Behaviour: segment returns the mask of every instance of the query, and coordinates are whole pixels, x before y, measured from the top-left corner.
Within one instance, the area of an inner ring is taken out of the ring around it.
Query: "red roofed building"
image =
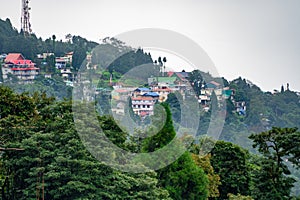
[[[136,97],[133,97],[131,98],[132,102],[132,108],[135,114],[136,114],[143,117],[151,115],[155,114],[154,113],[154,104],[155,104],[157,100],[155,98],[147,96],[140,96]]]
[[[21,60],[25,60],[25,59],[22,54],[18,53],[9,53],[5,59],[5,61],[3,62],[7,63],[12,61]]]
[[[19,79],[25,82],[32,82],[38,74],[39,72],[39,68],[36,68],[35,65],[37,65],[30,60],[26,60],[22,54],[16,53],[12,53],[8,54],[2,67],[3,80],[8,78],[8,74],[12,74],[16,76]]]

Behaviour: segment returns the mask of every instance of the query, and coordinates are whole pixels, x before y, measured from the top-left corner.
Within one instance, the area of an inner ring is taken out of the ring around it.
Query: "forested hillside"
[[[226,101],[226,106],[218,105],[217,96],[213,92],[211,104],[221,110],[225,117],[225,123],[218,141],[205,137],[211,118],[215,117],[211,110],[205,111],[200,109],[199,127],[196,139],[186,135],[176,138],[176,128],[180,122],[181,112],[185,107],[181,105],[174,93],[170,93],[166,102],[159,104],[166,115],[164,124],[156,134],[146,138],[140,138],[139,134],[147,135],[153,128],[142,133],[137,128],[133,134],[125,131],[118,124],[112,115],[95,112],[97,121],[90,120],[81,112],[82,117],[76,123],[88,122],[88,128],[81,127],[88,135],[99,154],[106,155],[108,159],[120,165],[128,165],[125,156],[117,159],[115,150],[102,148],[97,134],[90,130],[98,126],[102,129],[106,137],[121,149],[135,154],[143,153],[144,160],[150,152],[158,151],[174,140],[179,143],[187,144],[187,151],[171,164],[161,169],[144,173],[133,173],[123,172],[110,167],[99,161],[87,149],[75,124],[72,97],[73,88],[66,85],[60,76],[54,73],[53,78],[37,77],[33,84],[19,84],[18,80],[12,79],[0,84],[0,200],[45,199],[193,199],[205,200],[210,199],[282,200],[289,199],[300,199],[300,177],[299,173],[300,161],[300,95],[284,86],[278,92],[265,92],[251,82],[240,77],[231,81],[224,78],[216,78],[207,73],[196,71],[191,72],[188,79],[197,95],[201,94],[201,86],[213,80],[232,90],[232,95]],[[105,38],[100,45],[79,36],[68,35],[68,42],[58,41],[54,35],[44,41],[35,35],[25,37],[15,29],[8,19],[0,22],[0,53],[19,52],[28,58],[35,60],[38,53],[53,52],[58,56],[74,50],[72,67],[78,72],[82,64],[87,65],[85,59],[88,52],[92,52],[91,65],[97,65],[96,69],[92,68],[88,71],[98,82],[89,81],[99,89],[112,89],[112,85],[120,80],[124,74],[135,76],[140,71],[134,71],[135,67],[147,64],[143,79],[147,79],[152,74],[159,75],[159,66],[153,62],[152,56],[141,49],[135,49],[114,38]],[[242,114],[236,111],[235,102],[244,102],[248,109]],[[138,170],[147,168],[142,162],[129,167]],[[158,162],[174,158],[170,151],[171,154],[157,158]],[[95,101],[103,105],[105,100],[96,96]],[[211,151],[203,154],[203,149],[211,146]],[[129,112],[131,116],[138,118],[130,108]],[[143,87],[149,87],[146,83]],[[197,82],[202,84],[191,84]]]
[[[75,69],[79,68],[86,57],[86,52],[90,51],[98,44],[95,42],[89,41],[79,36],[73,36],[69,34],[65,37],[68,41],[65,42],[61,40],[57,41],[55,35],[51,35],[45,40],[38,38],[35,34],[31,34],[30,37],[24,37],[24,34],[17,31],[12,25],[9,19],[7,19],[4,21],[0,19],[0,53],[8,53],[12,52],[17,53],[22,53],[26,58],[32,60],[36,62],[37,54],[48,53],[53,53],[57,56],[63,56],[65,53],[73,51],[74,53],[74,61],[72,64]]]
[[[71,101],[58,101],[41,93],[35,93],[32,97],[25,94],[17,94],[5,87],[0,87],[0,152],[0,189],[2,193],[0,199],[32,199],[36,198],[55,199],[175,199],[231,199],[238,198],[259,199],[290,199],[292,187],[296,177],[291,176],[286,161],[287,159],[296,166],[299,166],[299,158],[300,132],[293,128],[277,128],[258,134],[251,135],[251,139],[262,155],[255,155],[237,145],[228,142],[218,141],[209,155],[199,157],[199,151],[203,142],[192,144],[188,151],[172,164],[155,172],[140,174],[131,174],[118,171],[102,164],[90,154],[82,143],[74,126]],[[121,130],[109,116],[99,117],[99,124],[108,138],[120,147],[128,151],[145,153],[158,150],[175,137],[171,116],[168,104],[163,104],[167,114],[167,121],[159,133],[136,144],[136,138]],[[116,158],[110,157],[118,162],[123,162]],[[207,140],[204,144],[209,144],[209,137]],[[108,155],[114,155],[111,150]],[[272,151],[273,147],[279,151]],[[144,167],[140,165],[134,168]]]

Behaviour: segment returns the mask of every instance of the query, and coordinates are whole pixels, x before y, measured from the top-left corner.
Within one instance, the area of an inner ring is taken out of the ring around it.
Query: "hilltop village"
[[[213,81],[206,83],[192,82],[189,78],[190,72],[178,72],[170,71],[165,73],[165,76],[151,77],[148,78],[148,87],[122,87],[122,85],[113,85],[112,95],[112,99],[116,101],[116,107],[112,110],[119,114],[124,113],[125,100],[131,96],[132,106],[134,113],[142,117],[153,115],[154,104],[157,102],[165,102],[167,99],[170,93],[178,92],[183,95],[185,91],[193,90],[193,85],[198,83],[198,88],[200,88],[200,92],[198,92],[197,99],[204,111],[210,110],[211,96],[214,93],[219,101],[231,98],[235,104],[237,112],[241,115],[246,115],[246,107],[245,102],[235,102],[233,97],[234,95],[234,91],[228,87],[225,87],[220,83]],[[41,68],[48,65],[47,61],[49,57],[54,58],[55,64],[55,72],[60,75],[67,86],[73,86],[77,74],[72,69],[72,64],[73,52],[70,52],[61,57],[55,57],[53,53],[47,53],[39,54],[36,56],[39,61],[39,66],[31,60],[27,59],[20,53],[1,54],[2,63],[2,76],[4,81],[12,78],[11,75],[15,77],[23,84],[28,84],[33,83],[37,76],[41,74],[45,78],[50,78],[55,74],[47,71],[50,71],[46,69],[42,71]],[[91,55],[87,54],[87,60],[91,60]]]
[[[126,104],[126,101],[130,96],[134,113],[142,117],[149,116],[153,115],[154,106],[156,102],[165,102],[168,98],[168,94],[177,92],[183,96],[183,99],[186,92],[194,92],[192,87],[194,83],[190,83],[189,78],[189,72],[177,72],[169,71],[166,77],[154,77],[148,78],[148,87],[140,87],[136,88],[132,87],[123,87],[119,85],[115,85],[112,95],[112,99],[115,100],[116,107],[112,110],[118,114],[124,114],[124,108]],[[211,98],[214,92],[218,101],[226,100],[230,98],[234,101],[233,95],[235,90],[232,90],[228,87],[223,87],[221,83],[218,83],[214,81],[211,81],[206,84],[202,84],[200,87],[200,94],[196,96],[199,103],[203,110],[207,112],[211,106]],[[246,115],[246,106],[244,102],[236,102],[236,112],[242,115]]]
[[[249,81],[240,77],[231,81],[221,78],[212,77],[209,72],[165,70],[166,58],[153,59],[149,52],[125,46],[123,42],[113,38],[106,38],[99,44],[77,36],[66,35],[66,41],[57,40],[55,35],[45,40],[25,30],[18,32],[8,20],[0,22],[0,180],[1,199],[154,199],[277,199],[300,199],[300,183],[299,166],[300,128],[300,93],[291,91],[289,84],[273,92],[265,92]],[[74,103],[81,98],[99,112],[92,112],[98,120],[94,120],[81,111],[75,120]],[[163,151],[176,137],[188,148],[178,159],[174,158],[177,148]],[[177,131],[180,122],[188,122],[182,125],[184,131],[189,131],[190,124],[199,124],[195,138]],[[224,124],[220,133],[214,129],[215,122],[219,122],[214,112],[214,108],[220,108],[218,113],[225,117]],[[145,173],[129,173],[113,168],[117,165],[140,172],[158,166],[163,168]],[[153,114],[158,108],[166,112],[165,121]],[[117,155],[120,149],[133,155],[134,162],[128,162],[126,154]],[[148,135],[135,126],[146,127],[151,124],[146,131],[158,133]],[[162,161],[171,158],[174,162],[167,166],[161,166]],[[123,119],[130,124],[125,131],[119,122]],[[117,150],[105,144],[106,138],[116,146]],[[113,163],[109,166],[99,161],[100,157]],[[152,126],[158,122],[164,123],[160,130]],[[141,162],[149,159],[149,155],[160,162]],[[194,104],[179,104],[184,100],[191,100]],[[89,140],[90,149],[84,143],[85,138]],[[213,147],[206,156],[206,146]],[[143,70],[137,67],[150,63]],[[29,0],[23,0],[26,10]],[[97,127],[101,127],[103,134],[99,134]],[[83,89],[77,95],[76,89]],[[154,154],[162,150],[164,154]],[[186,115],[181,111],[188,111]]]

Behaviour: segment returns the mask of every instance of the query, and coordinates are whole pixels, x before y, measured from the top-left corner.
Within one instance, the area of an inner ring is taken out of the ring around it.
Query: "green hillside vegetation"
[[[138,174],[126,173],[111,168],[98,161],[85,147],[79,136],[75,127],[72,110],[72,87],[66,86],[61,77],[54,73],[52,78],[38,77],[33,84],[18,84],[16,77],[11,76],[9,80],[0,86],[0,200],[45,199],[189,199],[218,199],[246,199],[271,200],[300,199],[300,163],[300,94],[283,87],[277,93],[265,92],[251,82],[240,77],[232,81],[213,77],[209,74],[195,70],[189,76],[190,83],[200,82],[192,85],[196,95],[200,95],[201,86],[213,80],[234,91],[232,98],[226,100],[226,107],[218,105],[215,93],[212,95],[213,103],[226,116],[223,130],[218,141],[203,137],[208,129],[211,118],[215,116],[210,109],[207,113],[200,109],[199,127],[196,140],[183,135],[180,141],[193,141],[186,152],[170,165],[159,170]],[[135,49],[114,38],[105,38],[99,45],[82,37],[69,35],[67,42],[57,41],[54,35],[44,41],[33,34],[29,37],[25,37],[14,28],[9,19],[0,20],[0,53],[19,52],[27,58],[37,62],[36,55],[45,52],[54,52],[56,56],[61,56],[70,51],[74,51],[72,67],[78,71],[85,59],[88,51],[92,53],[91,64],[98,67],[89,71],[96,78],[93,83],[99,88],[109,92],[108,83],[122,81],[125,86],[136,85],[146,81],[148,77],[159,75],[159,66],[153,63],[152,56],[141,49]],[[137,129],[133,135],[122,130],[111,116],[106,114],[110,106],[110,96],[96,96],[95,102],[100,102],[103,107],[98,109],[98,121],[90,126],[99,125],[110,140],[120,148],[136,153],[149,153],[160,149],[174,139],[182,111],[178,98],[182,97],[171,92],[166,103],[159,104],[166,114],[166,123],[156,135],[143,139],[137,137],[141,132]],[[247,108],[246,115],[238,115],[233,102],[246,102]],[[201,153],[202,145],[209,145],[214,148],[205,156]],[[173,154],[162,158],[156,158],[160,161],[172,159]],[[139,170],[146,167],[142,165],[131,166]],[[116,157],[111,156],[112,161],[121,162]],[[138,72],[141,80],[135,80]],[[133,117],[138,118],[132,112],[127,110]],[[108,153],[100,148],[103,154]]]
[[[184,153],[179,159],[172,164],[156,172],[141,174],[135,174],[125,173],[115,170],[100,163],[86,150],[77,134],[73,121],[71,101],[58,101],[41,93],[35,93],[31,96],[14,93],[10,88],[0,87],[0,148],[1,153],[0,162],[0,190],[2,191],[0,199],[33,199],[37,197],[48,199],[176,199],[228,199],[236,198],[271,199],[290,199],[292,186],[295,180],[290,174],[286,160],[287,159],[295,166],[299,167],[300,151],[300,132],[295,128],[274,128],[268,131],[257,134],[253,134],[249,137],[253,142],[253,147],[258,147],[259,155],[253,154],[239,146],[229,142],[217,141],[210,154],[205,157],[199,155],[200,144],[192,144],[189,152]],[[111,117],[105,116],[99,117],[99,124],[110,139],[121,148],[136,152],[150,152],[161,148],[175,136],[168,104],[163,104],[167,114],[167,121],[160,133],[141,142],[139,150],[135,149],[136,140],[121,130]]]
[[[75,70],[79,68],[86,57],[86,53],[92,50],[98,43],[90,41],[86,39],[79,36],[71,36],[67,42],[59,41],[56,40],[56,36],[54,34],[45,40],[39,38],[34,34],[29,35],[31,36],[24,37],[24,35],[16,30],[12,25],[9,19],[3,20],[0,19],[0,53],[21,53],[26,57],[24,58],[30,59],[39,64],[36,58],[37,54],[53,52],[57,57],[62,56],[66,53],[73,51],[74,52],[73,56],[74,56],[73,62],[72,64]]]

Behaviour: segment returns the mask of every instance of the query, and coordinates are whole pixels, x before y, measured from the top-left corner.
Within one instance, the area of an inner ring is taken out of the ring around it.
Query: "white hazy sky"
[[[241,76],[252,81],[265,91],[270,91],[280,88],[282,84],[290,83],[291,89],[300,91],[300,0],[159,0],[30,0],[31,12],[31,22],[33,30],[37,36],[45,39],[55,34],[58,39],[64,39],[65,34],[79,35],[93,41],[99,42],[99,39],[108,36],[112,37],[123,32],[141,28],[162,28],[178,32],[188,37],[196,42],[204,49],[215,64],[220,75],[230,80]],[[0,19],[10,18],[16,28],[20,29],[21,0],[1,0],[0,7]]]

